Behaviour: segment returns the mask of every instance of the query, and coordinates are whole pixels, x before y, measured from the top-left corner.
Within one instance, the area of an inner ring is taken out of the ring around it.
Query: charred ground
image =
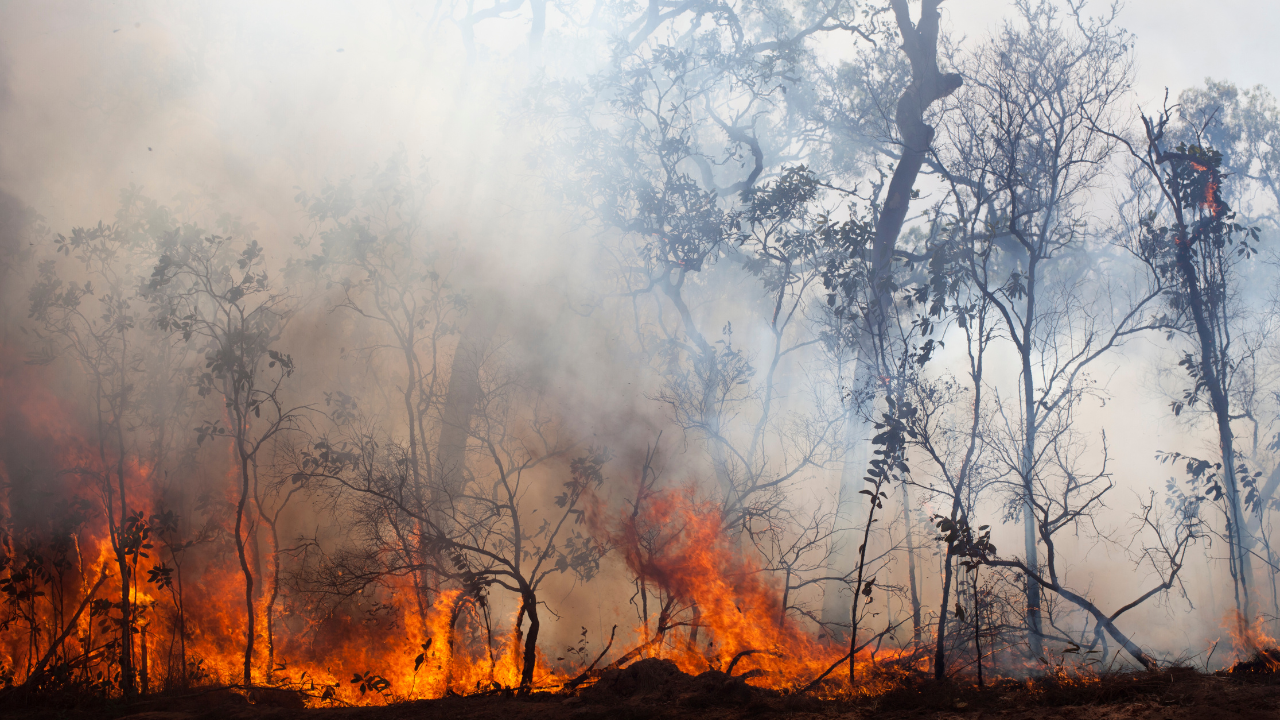
[[[288,690],[215,687],[183,693],[161,694],[130,703],[93,701],[78,705],[73,698],[10,698],[9,708],[0,715],[31,720],[66,719],[202,720],[209,718],[228,718],[288,720],[450,718],[456,720],[606,720],[643,720],[649,718],[698,718],[704,720],[775,717],[804,718],[1088,718],[1189,719],[1268,718],[1280,716],[1280,676],[1263,656],[1212,675],[1180,666],[1159,671],[1085,675],[1064,673],[1023,680],[998,679],[981,689],[971,682],[938,683],[919,674],[904,676],[897,688],[880,696],[856,699],[822,699],[812,694],[785,693],[754,687],[741,677],[712,670],[693,676],[682,672],[669,660],[647,659],[605,674],[596,684],[574,692],[539,692],[522,699],[510,691],[363,707],[308,707],[317,700]]]

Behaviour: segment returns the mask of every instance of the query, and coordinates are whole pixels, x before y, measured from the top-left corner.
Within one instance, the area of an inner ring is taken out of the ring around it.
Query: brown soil
[[[596,684],[571,695],[542,693],[526,698],[496,696],[450,698],[380,707],[342,708],[302,708],[300,696],[284,691],[258,691],[248,694],[224,689],[149,699],[128,705],[69,706],[55,698],[31,704],[0,703],[0,715],[25,720],[194,720],[408,720],[425,717],[452,720],[640,720],[651,718],[684,718],[692,720],[728,720],[766,718],[825,718],[905,720],[1001,718],[1023,720],[1095,719],[1104,720],[1199,720],[1280,718],[1280,676],[1264,672],[1207,675],[1188,669],[1112,675],[1087,680],[1043,678],[1033,681],[999,681],[982,690],[967,684],[938,685],[918,679],[885,696],[852,702],[819,700],[809,696],[787,695],[753,688],[740,678],[713,671],[694,676],[683,674],[669,661],[645,660],[606,674]]]

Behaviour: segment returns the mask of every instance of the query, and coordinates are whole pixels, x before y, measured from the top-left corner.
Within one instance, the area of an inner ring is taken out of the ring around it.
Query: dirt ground
[[[540,693],[524,699],[499,695],[449,698],[376,707],[304,707],[301,696],[281,691],[248,693],[225,689],[153,697],[130,704],[71,704],[57,699],[0,702],[0,716],[36,720],[202,720],[220,719],[265,720],[400,720],[423,718],[462,720],[642,720],[653,718],[679,718],[693,720],[732,720],[752,718],[872,718],[888,720],[1006,718],[1012,720],[1059,720],[1085,718],[1104,720],[1198,720],[1280,718],[1280,678],[1271,675],[1240,677],[1208,675],[1189,670],[1120,674],[1086,680],[1042,678],[1035,681],[1000,681],[982,690],[967,684],[938,685],[920,680],[883,696],[851,702],[761,691],[736,678],[714,671],[691,677],[651,659],[631,665],[574,694]]]

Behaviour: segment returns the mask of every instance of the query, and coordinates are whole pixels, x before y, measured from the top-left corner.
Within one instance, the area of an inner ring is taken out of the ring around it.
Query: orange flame
[[[683,618],[659,618],[666,628],[638,627],[636,634],[653,640],[648,656],[671,659],[686,673],[697,674],[710,669],[747,676],[752,685],[779,690],[801,688],[847,654],[847,645],[823,641],[782,612],[782,589],[744,551],[745,539],[724,530],[718,505],[696,499],[693,489],[649,495],[639,512],[621,519],[608,529],[597,527],[597,534],[608,534],[619,548],[628,567],[638,579],[665,592],[676,608],[683,608]],[[876,665],[871,652],[858,655],[859,674],[868,681],[859,683],[858,693],[883,692],[882,677],[867,677],[866,671]],[[831,673],[831,684],[847,694],[847,671]],[[882,650],[875,656],[882,660],[897,660],[905,655],[905,649]],[[684,632],[667,632],[658,638],[657,632],[685,628]]]
[[[1211,178],[1206,187],[1204,200],[1199,204],[1206,209],[1215,217],[1219,216],[1223,209],[1222,205],[1219,201],[1219,196],[1218,194],[1220,182],[1216,171],[1211,173]],[[1207,166],[1192,161],[1190,164],[1197,172],[1211,172]]]
[[[1232,648],[1237,661],[1247,661],[1256,657],[1264,659],[1272,671],[1280,671],[1280,665],[1268,650],[1274,650],[1277,646],[1277,641],[1267,633],[1260,619],[1255,616],[1251,621],[1236,610],[1230,610],[1223,619],[1222,626],[1228,633],[1232,642]]]

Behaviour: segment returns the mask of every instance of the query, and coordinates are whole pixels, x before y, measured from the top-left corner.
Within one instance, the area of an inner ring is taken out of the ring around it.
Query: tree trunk
[[[269,683],[272,679],[275,667],[274,656],[274,634],[273,630],[275,607],[278,600],[280,580],[280,568],[279,545],[275,522],[270,522],[269,527],[270,552],[269,565],[271,570],[270,577],[270,585],[267,595],[264,612],[266,656],[266,678]]]
[[[1083,597],[1055,583],[1051,583],[1049,587],[1060,596],[1094,617],[1097,625],[1103,629],[1114,639],[1136,660],[1146,669],[1155,669],[1159,666],[1145,651],[1117,628],[1112,618],[1106,615],[1095,605]],[[1015,568],[1021,571],[1029,584],[1040,584],[1039,580],[1031,574],[1026,566],[1018,560],[984,560],[988,565]]]
[[[149,692],[149,658],[147,636],[147,626],[143,625],[140,629],[139,638],[139,652],[140,656],[139,667],[139,685],[140,693],[144,695]]]
[[[1028,437],[1024,446],[1022,462],[1024,502],[1023,507],[1024,551],[1028,571],[1039,574],[1038,554],[1038,545],[1036,535],[1037,521],[1031,499],[1032,486],[1031,478],[1034,442],[1033,437]],[[1028,580],[1025,594],[1026,604],[1027,634],[1030,652],[1033,658],[1043,657],[1041,615],[1041,605],[1042,601],[1040,587],[1037,583]]]
[[[120,535],[123,531],[123,523],[117,526],[116,559],[120,574],[121,619],[120,648],[121,689],[126,698],[132,697],[136,691],[134,679],[135,672],[132,660],[133,655],[131,585],[131,573]]]
[[[179,635],[178,639],[180,659],[180,677],[181,687],[185,689],[188,685],[188,670],[187,666],[185,608],[182,579],[182,569],[180,563],[175,562],[177,621],[177,628]]]
[[[466,596],[462,596],[452,605],[451,612],[444,664],[445,677],[444,686],[444,692],[447,697],[452,691],[454,656],[456,645],[456,626],[461,616],[467,602]],[[490,644],[490,653],[492,653],[491,642]]]
[[[985,687],[983,675],[982,658],[982,653],[980,643],[980,630],[981,626],[980,617],[979,586],[979,565],[973,566],[973,609],[974,637],[977,669],[978,685],[980,689]]]
[[[245,581],[246,631],[242,679],[245,686],[252,686],[252,662],[256,637],[255,633],[254,580],[246,552],[247,539],[244,532],[245,513],[250,489],[250,481],[249,458],[245,452],[242,424],[238,419],[237,448],[241,463],[241,493],[237,506],[234,534],[238,558]]]
[[[873,300],[868,319],[869,344],[874,345],[874,338],[884,341],[888,314],[892,300],[887,290],[896,243],[906,218],[914,186],[934,136],[934,128],[924,122],[924,114],[933,103],[951,94],[963,84],[959,74],[941,74],[937,64],[937,43],[940,0],[923,0],[919,24],[912,23],[906,0],[893,0],[892,6],[903,41],[902,47],[912,67],[912,81],[899,98],[896,109],[895,122],[903,144],[901,157],[894,170],[884,203],[876,220],[871,262],[871,292]],[[860,516],[861,476],[870,457],[869,447],[870,425],[859,421],[851,409],[844,467],[838,498],[837,529],[831,540],[847,553],[833,552],[830,564],[838,570],[829,574],[843,576],[852,569],[851,539],[856,535],[851,520]],[[838,583],[828,582],[824,597],[823,622],[838,622],[837,618],[848,617],[850,612],[839,596]],[[874,377],[875,353],[858,344],[854,387],[868,387]],[[849,526],[839,528],[841,516],[849,519]]]
[[[427,511],[429,503],[427,495],[428,485],[423,479],[421,455],[426,455],[428,472],[430,471],[430,453],[425,446],[422,428],[422,418],[415,409],[415,389],[420,387],[420,375],[415,350],[416,341],[413,326],[408,330],[402,337],[406,373],[403,398],[409,435],[408,442],[410,466],[413,480],[414,503],[419,516],[414,521],[418,542],[416,548],[410,543],[405,543],[404,551],[417,565],[413,572],[415,584],[415,603],[419,621],[425,624],[430,601],[428,596],[429,582],[424,569],[430,564],[423,540],[429,535],[421,518]]]
[[[903,518],[906,531],[906,547],[908,559],[909,587],[909,595],[912,608],[913,630],[913,637],[918,646],[922,638],[922,611],[917,588],[917,579],[916,556],[913,534],[913,528],[910,514],[911,500],[908,486],[904,481],[902,485],[903,507]]]
[[[1022,336],[1019,344],[1023,401],[1023,443],[1019,471],[1021,475],[1023,498],[1024,557],[1027,568],[1033,574],[1039,574],[1037,531],[1038,526],[1033,501],[1036,445],[1039,420],[1032,369],[1032,345],[1031,324],[1035,314],[1037,258],[1029,252],[1026,278],[1027,304]],[[1032,658],[1043,658],[1041,606],[1042,602],[1039,584],[1028,580],[1025,593],[1028,643]]]
[[[1215,336],[1209,324],[1198,278],[1191,255],[1190,240],[1185,226],[1176,242],[1176,263],[1186,286],[1201,351],[1200,366],[1203,381],[1209,389],[1212,408],[1217,422],[1222,460],[1223,483],[1228,504],[1228,535],[1231,557],[1231,571],[1234,583],[1236,609],[1241,631],[1250,623],[1249,564],[1244,542],[1245,518],[1241,504],[1234,460],[1234,439],[1231,427],[1229,402],[1222,380],[1217,371],[1219,361]]]
[[[1060,588],[1055,590],[1062,596],[1093,615],[1096,622],[1104,628],[1109,635],[1114,639],[1136,660],[1145,668],[1151,670],[1158,667],[1155,661],[1127,636],[1118,629],[1110,618],[1106,616],[1095,606],[1084,598],[1064,589]]]
[[[953,573],[953,559],[952,548],[949,546],[944,558],[942,590],[935,645],[934,673],[935,679],[940,681],[946,678],[946,670],[945,649],[947,616]]]
[[[120,514],[114,542],[121,579],[121,645],[120,649],[121,685],[124,696],[130,699],[136,692],[135,677],[136,673],[133,662],[134,646],[132,632],[134,619],[131,586],[133,581],[122,537],[128,519],[127,486],[124,465],[125,446],[119,406],[111,402],[114,428],[117,443],[116,476],[120,498]],[[124,387],[124,367],[122,358],[120,383]],[[122,356],[128,347],[122,345]],[[104,450],[105,445],[100,445],[100,451]],[[108,493],[108,506],[110,505],[110,497]]]
[[[470,430],[470,421],[481,398],[480,370],[484,357],[490,346],[498,324],[499,310],[495,301],[477,302],[471,306],[473,314],[463,330],[452,360],[448,388],[441,414],[441,426],[436,456],[441,487],[449,494],[457,494],[464,482],[467,443]]]
[[[878,498],[872,494],[872,500],[862,538],[862,542],[858,550],[859,554],[856,581],[854,588],[852,606],[850,616],[851,620],[850,629],[848,663],[849,661],[849,678],[851,691],[856,689],[856,662],[857,636],[859,624],[859,610],[863,589],[866,553],[870,533],[878,503]],[[876,483],[871,492],[878,493],[881,487],[881,483]]]
[[[779,619],[779,626],[785,625],[787,619],[790,595],[790,581],[792,573],[791,566],[787,565],[784,569],[784,581],[782,590],[781,607]]]
[[[524,696],[531,692],[536,660],[536,647],[540,626],[540,622],[537,612],[537,601],[535,596],[530,593],[526,595],[523,601],[525,612],[529,620],[529,629],[524,639],[524,649],[520,688],[519,693]]]
[[[701,615],[700,605],[695,604],[692,608],[693,617],[690,623],[689,635],[687,641],[687,649],[692,652],[697,652],[698,637],[699,637],[701,625],[700,623]]]
[[[861,490],[863,475],[870,459],[869,452],[872,426],[858,415],[851,401],[847,413],[844,452],[833,532],[831,536],[827,575],[832,578],[824,583],[822,620],[833,639],[839,642],[845,638],[841,627],[850,616],[851,600],[846,602],[842,592],[849,586],[846,579],[855,569],[857,561],[857,540],[858,522],[864,514]],[[859,387],[860,382],[869,381],[871,363],[856,360],[854,387]]]
[[[912,81],[899,98],[896,108],[895,123],[902,141],[902,153],[891,178],[886,198],[877,219],[873,244],[871,290],[879,306],[872,309],[872,326],[879,327],[887,320],[887,312],[885,282],[888,278],[894,249],[906,217],[916,180],[932,142],[935,130],[924,121],[924,114],[933,103],[951,94],[963,84],[959,74],[941,74],[937,64],[937,44],[940,0],[923,0],[919,24],[912,24],[907,0],[893,0],[892,6],[903,41],[902,47],[912,67]]]

